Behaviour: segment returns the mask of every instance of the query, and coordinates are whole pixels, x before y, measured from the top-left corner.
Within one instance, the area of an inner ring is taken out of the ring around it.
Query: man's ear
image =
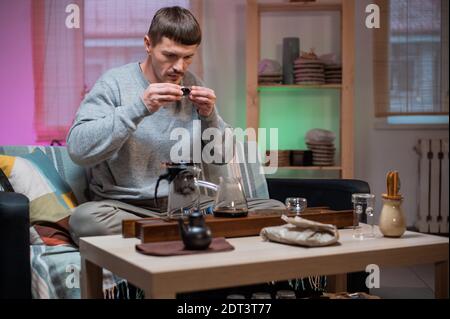
[[[147,35],[145,35],[144,39],[144,43],[147,54],[151,54],[152,50],[152,43],[150,37]]]

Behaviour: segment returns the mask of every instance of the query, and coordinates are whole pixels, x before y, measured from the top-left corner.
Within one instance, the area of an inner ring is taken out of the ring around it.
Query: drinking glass
[[[289,197],[290,198],[286,198],[285,203],[287,210],[294,213],[298,216],[306,209],[307,205],[307,201],[305,198]]]
[[[375,220],[374,215],[375,195],[371,194],[353,194],[352,197],[353,209],[357,219],[357,224],[353,228],[353,238],[361,240],[367,239],[375,237],[374,228],[374,222]],[[367,224],[365,225],[361,223]]]

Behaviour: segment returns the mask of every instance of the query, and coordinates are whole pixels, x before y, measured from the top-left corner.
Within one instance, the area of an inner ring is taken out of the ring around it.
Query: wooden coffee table
[[[120,236],[85,237],[80,239],[80,251],[82,259],[81,278],[81,298],[103,298],[102,289],[102,267],[107,269],[143,290],[147,298],[175,298],[177,293],[182,293],[292,279],[315,275],[333,275],[334,291],[346,291],[346,273],[366,270],[366,265],[375,264],[381,267],[388,266],[405,266],[431,263],[435,265],[435,298],[448,298],[448,270],[449,240],[445,238],[407,231],[402,238],[396,239],[379,236],[374,239],[359,241],[352,238],[352,231],[348,229],[340,230],[340,245],[317,248],[306,248],[261,241],[261,237],[247,237],[227,239],[236,249],[230,252],[168,257],[156,257],[143,255],[135,251],[135,246],[140,240],[133,238],[125,239]]]

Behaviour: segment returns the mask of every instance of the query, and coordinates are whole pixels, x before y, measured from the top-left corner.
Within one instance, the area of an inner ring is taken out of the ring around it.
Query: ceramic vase
[[[379,228],[382,233],[385,237],[401,237],[406,230],[406,220],[405,215],[402,209],[402,200],[398,200],[388,199],[383,198],[383,205],[380,216],[379,224]]]

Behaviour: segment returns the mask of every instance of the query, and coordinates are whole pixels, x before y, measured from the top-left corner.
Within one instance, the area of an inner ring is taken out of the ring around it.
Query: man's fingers
[[[180,98],[183,94],[183,93],[180,87],[177,88],[164,86],[162,87],[152,87],[150,91],[151,92],[160,95],[167,95],[180,96]]]
[[[206,97],[210,99],[215,99],[216,97],[213,91],[211,90],[191,90],[191,96],[196,97]]]
[[[203,91],[201,90],[214,91],[211,89],[206,87],[196,86],[192,86],[191,88],[192,90],[196,90]]]
[[[193,97],[191,100],[195,103],[203,104],[203,103],[207,104],[211,104],[211,100],[210,98],[202,97]]]
[[[177,89],[181,90],[181,86],[176,84],[170,83],[153,83],[155,84],[150,84],[151,87],[160,88],[168,88]]]
[[[181,86],[171,83],[157,83],[153,84],[150,84],[145,92],[150,95],[152,94],[165,95],[169,95],[182,96],[183,92],[182,94]]]
[[[181,97],[179,97],[171,95],[162,95],[157,98],[158,103],[159,102],[166,103],[170,103],[172,102],[181,100]]]

